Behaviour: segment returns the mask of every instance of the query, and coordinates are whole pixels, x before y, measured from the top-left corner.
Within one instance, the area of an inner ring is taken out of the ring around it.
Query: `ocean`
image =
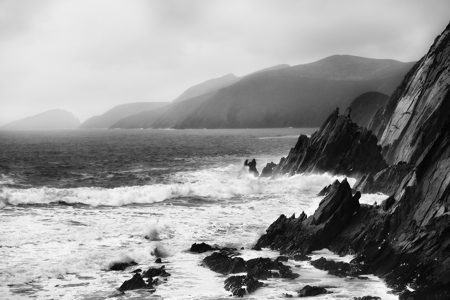
[[[238,248],[244,259],[259,257],[278,257],[278,252],[269,250],[255,251],[250,249],[268,226],[282,214],[313,213],[321,199],[315,195],[325,186],[342,177],[331,176],[327,174],[286,177],[273,180],[253,177],[243,165],[245,159],[256,159],[259,172],[269,162],[277,163],[282,156],[286,156],[300,134],[310,135],[315,129],[283,128],[279,129],[167,130],[73,130],[51,131],[0,131],[0,299],[105,299],[109,298],[130,299],[227,299],[234,298],[223,288],[226,277],[201,266],[201,261],[209,253],[197,254],[187,252],[191,245],[200,242]],[[267,285],[246,297],[250,299],[281,299],[285,293],[296,295],[295,291],[306,285],[327,285],[333,293],[315,297],[315,299],[351,299],[368,295],[377,296],[383,299],[397,299],[377,276],[369,276],[366,280],[350,278],[337,278],[314,268],[307,262],[288,261],[288,265],[301,276],[294,280],[272,279],[264,281]],[[156,287],[154,294],[144,290],[127,291],[121,295],[117,289],[124,281],[131,278],[133,270],[161,266],[154,263],[156,248],[161,255],[166,270],[172,275]],[[135,260],[139,264],[122,271],[109,271],[108,266],[113,262]],[[325,249],[313,253],[313,258],[325,257],[349,261],[351,256],[339,257]],[[370,203],[383,200],[385,195],[363,195],[361,202]]]

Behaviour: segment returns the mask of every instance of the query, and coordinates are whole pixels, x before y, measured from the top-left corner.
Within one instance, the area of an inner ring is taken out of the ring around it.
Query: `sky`
[[[334,54],[347,54],[373,58],[388,58],[406,62],[419,60],[450,21],[450,0],[208,0],[71,0],[0,0],[0,126],[9,122],[56,108],[68,110],[82,121],[94,115],[98,115],[119,104],[135,102],[170,102],[192,85],[231,73],[240,76],[279,64],[295,65],[312,62]]]

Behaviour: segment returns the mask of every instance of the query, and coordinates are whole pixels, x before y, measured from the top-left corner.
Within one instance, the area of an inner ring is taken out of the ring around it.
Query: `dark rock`
[[[277,167],[277,164],[270,162],[271,163],[267,163],[265,167],[263,169],[261,173],[260,177],[271,177],[272,175],[273,169]]]
[[[322,287],[312,286],[307,285],[298,291],[298,296],[301,297],[309,297],[316,296],[321,294],[325,294],[329,293],[326,289]]]
[[[142,271],[143,270],[139,268],[135,270],[130,273],[141,273]]]
[[[347,263],[343,262],[337,262],[332,260],[328,260],[322,257],[317,260],[310,262],[315,268],[328,271],[329,274],[340,277],[353,276],[359,276],[362,272],[360,267],[356,263],[352,264]]]
[[[286,298],[293,298],[293,295],[286,293],[285,293],[282,295]]]
[[[157,258],[155,261],[155,263],[159,263],[158,264],[162,263],[162,262],[161,258]]]
[[[151,278],[156,276],[167,277],[172,275],[165,271],[165,267],[164,265],[159,268],[149,268],[142,276],[142,277],[147,278]]]
[[[246,265],[247,275],[259,279],[267,280],[269,278],[279,278],[279,277],[283,278],[294,279],[300,276],[299,275],[291,271],[290,267],[284,265],[278,261],[273,261],[269,258],[257,258],[246,261]]]
[[[287,218],[283,215],[268,228],[266,232],[258,241],[256,246],[263,247],[271,247],[272,249],[281,250],[281,254],[299,255],[304,255],[312,251],[322,249],[342,231],[360,208],[359,201],[360,194],[356,193],[353,197],[349,184],[345,178],[337,189],[333,191],[321,201],[318,208],[313,215],[308,218],[303,214],[297,219]]]
[[[280,262],[286,262],[288,261],[288,257],[284,256],[281,256],[277,257],[275,261]]]
[[[219,250],[218,248],[210,246],[210,245],[203,242],[199,244],[195,243],[191,246],[190,251],[190,252],[201,253],[209,251],[212,251]]]
[[[328,118],[318,131],[313,134],[310,139],[304,135],[300,136],[294,148],[292,148],[287,158],[280,162],[273,172],[273,176],[281,176],[285,174],[292,175],[302,173],[328,172],[334,174],[340,174],[358,178],[364,174],[375,174],[387,166],[381,154],[381,149],[377,144],[378,140],[372,133],[365,128],[360,127],[351,121],[347,116],[339,115],[339,109],[336,109]]]
[[[203,264],[212,270],[219,273],[223,274],[238,273],[246,271],[246,265],[245,261],[241,258],[237,257],[232,257],[227,253],[221,251],[219,252],[215,252],[208,256],[203,259]]]
[[[131,279],[126,281],[119,287],[119,291],[124,292],[122,291],[130,290],[147,288],[148,287],[147,285],[142,278],[140,274],[135,274]]]
[[[255,247],[252,247],[252,250],[258,251],[262,251],[261,247],[257,246],[253,246]]]
[[[232,295],[234,296],[243,297],[244,295],[252,293],[258,289],[258,288],[263,286],[263,283],[252,277],[248,276],[232,276],[225,280],[225,290],[230,291],[231,291]]]
[[[355,297],[352,299],[357,300],[383,300],[379,297],[368,296],[364,296],[362,297]]]
[[[311,259],[312,258],[308,256],[303,254],[295,254],[293,257],[294,260],[297,261],[310,261]]]
[[[340,183],[339,180],[336,179],[333,183],[323,188],[317,195],[318,196],[324,196],[328,195],[331,191],[336,190]]]
[[[259,177],[259,173],[257,169],[256,168],[256,164],[257,164],[255,159],[254,159],[250,162],[249,163],[247,159],[244,163],[244,166],[248,166],[249,168],[249,173],[255,175],[257,177]]]
[[[388,167],[375,174],[376,175],[369,174],[362,176],[355,184],[353,188],[363,193],[382,193],[388,195],[393,195],[400,187],[400,189],[410,180],[413,175],[414,165],[403,162],[399,162],[398,164]]]
[[[118,271],[122,271],[126,269],[127,267],[137,265],[137,264],[135,261],[131,260],[132,261],[124,262],[114,262],[109,265],[109,270]]]
[[[381,208],[385,211],[387,211],[393,206],[395,202],[395,198],[391,196],[389,197],[385,200],[383,200],[381,204]]]

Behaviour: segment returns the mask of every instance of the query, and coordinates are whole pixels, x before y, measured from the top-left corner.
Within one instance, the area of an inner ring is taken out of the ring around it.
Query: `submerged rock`
[[[355,297],[352,299],[357,300],[383,300],[379,297],[368,296],[364,296],[362,297]]]
[[[244,295],[252,293],[264,285],[263,283],[254,278],[250,276],[232,276],[225,280],[225,290],[230,291],[231,291],[232,295],[234,296],[243,297]]]
[[[150,268],[145,272],[143,273],[142,277],[147,278],[151,278],[157,276],[165,277],[172,276],[165,270],[165,266],[164,265],[159,268]]]
[[[329,293],[326,289],[322,287],[312,286],[307,285],[298,291],[298,296],[301,297],[309,297],[316,296],[321,294],[325,294]]]
[[[137,264],[135,261],[131,260],[132,261],[124,262],[113,262],[109,265],[108,269],[110,270],[117,271],[122,271],[126,269],[127,267],[137,265]]]
[[[190,251],[191,252],[199,253],[203,253],[208,251],[212,251],[219,250],[219,248],[210,246],[210,245],[203,242],[202,243],[198,243],[200,244],[195,243],[191,246]]]

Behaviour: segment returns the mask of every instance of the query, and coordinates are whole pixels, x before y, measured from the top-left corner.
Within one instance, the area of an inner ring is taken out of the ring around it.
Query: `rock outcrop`
[[[299,218],[281,216],[271,225],[257,243],[259,247],[267,246],[289,255],[306,254],[316,249],[326,247],[339,254],[353,254],[357,256],[352,263],[358,263],[362,273],[373,273],[384,278],[386,282],[400,292],[400,299],[416,300],[423,299],[450,299],[450,95],[450,23],[442,34],[437,38],[427,54],[414,67],[390,99],[386,107],[377,113],[370,126],[381,139],[383,154],[390,166],[375,174],[367,171],[355,187],[366,192],[384,192],[390,195],[380,206],[360,205],[358,201],[358,192],[353,196],[346,182],[342,182],[338,188],[323,199],[313,216],[308,217],[303,214]],[[325,131],[326,123],[319,132]],[[406,290],[407,285],[415,291]]]
[[[381,149],[377,144],[377,138],[367,129],[360,127],[347,116],[343,115],[339,115],[339,109],[336,109],[327,119],[320,129],[309,138],[304,135],[300,136],[295,146],[286,158],[282,158],[280,162],[273,172],[273,176],[288,174],[291,175],[302,173],[326,172],[354,177],[359,177],[365,174],[375,174],[387,166],[381,154]]]

